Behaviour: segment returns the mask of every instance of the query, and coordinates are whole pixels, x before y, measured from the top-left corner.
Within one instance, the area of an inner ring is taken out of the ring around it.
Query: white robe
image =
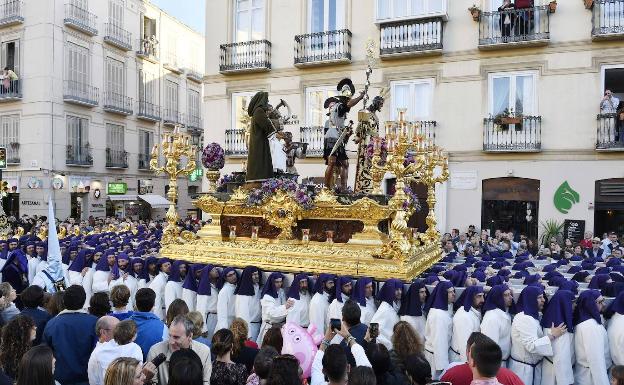
[[[499,345],[501,349],[503,361],[508,362],[511,351],[511,331],[512,319],[510,314],[501,310],[497,308],[487,311],[483,317],[480,328],[482,333],[490,338]]]
[[[472,332],[480,332],[481,315],[480,311],[472,307],[466,312],[462,306],[456,312],[453,317],[453,323],[451,343],[451,354],[453,362],[467,362],[466,349],[468,339]]]
[[[165,289],[168,278],[168,274],[161,272],[149,283],[149,288],[153,290],[156,294],[155,304],[154,306],[153,313],[162,320],[166,319],[165,318],[166,312],[164,298]]]
[[[574,369],[575,385],[609,385],[610,383],[607,371],[611,365],[611,360],[609,348],[609,342],[607,339],[607,332],[604,327],[593,319],[589,319],[576,325],[574,335],[574,345],[576,357],[576,364]],[[620,351],[624,347],[619,346]]]
[[[509,369],[518,375],[526,385],[539,385],[541,377],[541,362],[544,356],[552,356],[553,352],[552,345],[549,337],[545,335],[539,321],[530,316],[520,312],[513,319],[511,332],[512,340],[511,357],[509,363]]]
[[[432,379],[437,380],[443,371],[447,369],[451,361],[450,350],[453,325],[453,320],[449,311],[433,308],[431,308],[427,316],[425,331],[425,356],[431,366],[432,374]]]
[[[426,318],[425,316],[414,316],[404,315],[400,316],[400,320],[407,322],[415,329],[424,344],[425,340],[425,336]]]
[[[553,357],[546,357],[542,362],[542,368],[541,385],[569,385],[574,383],[574,376],[573,367],[575,359],[574,354],[574,333],[567,332],[551,342],[553,351]],[[544,334],[550,334],[549,328],[544,328]]]
[[[285,304],[285,295],[283,289],[278,290],[278,298],[274,298],[267,294],[264,295],[261,301],[262,313],[262,325],[256,342],[261,348],[262,341],[267,330],[273,325],[279,325],[285,322],[287,311]]]
[[[236,285],[226,282],[221,289],[218,294],[217,309],[217,323],[214,330],[217,331],[221,329],[228,329],[230,326],[235,316],[235,305],[234,307],[235,297],[234,292],[236,288]]]
[[[610,349],[611,357],[613,361],[614,365],[624,365],[624,315],[617,313],[615,313],[609,322],[607,331]]]
[[[95,271],[93,275],[92,284],[92,293],[107,292],[109,291],[109,282],[108,280],[110,275],[110,271]]]
[[[184,288],[182,288],[182,293],[181,297],[183,301],[188,305],[189,311],[195,311],[196,308],[197,294],[195,291]]]
[[[292,298],[287,299],[292,300],[294,303],[292,307],[288,311],[286,318],[286,322],[293,323],[305,328],[309,327],[310,321],[310,306],[311,296],[307,292],[303,293],[299,292],[299,300]]]
[[[182,298],[182,282],[176,282],[168,281],[165,286],[164,294],[164,298],[165,308],[168,309],[171,304],[175,299]]]
[[[373,297],[371,297],[366,299],[366,304],[365,306],[359,305],[360,307],[361,313],[360,322],[366,325],[367,326],[369,326],[370,322],[370,321],[376,312],[377,308]]]
[[[215,285],[211,283],[211,295],[197,295],[196,300],[196,311],[200,312],[204,317],[204,324],[203,331],[207,333],[207,338],[211,340],[214,333],[217,322],[217,307],[219,292]]]
[[[28,281],[31,285],[37,272],[37,267],[41,261],[41,259],[37,256],[35,257],[29,257],[28,260]]]
[[[342,302],[340,302],[335,298],[330,304],[328,309],[326,322],[328,325],[331,319],[337,319],[342,320],[342,309],[345,303],[350,297],[341,293],[342,298]]]
[[[325,292],[321,293],[315,293],[310,302],[309,311],[309,316],[310,326],[313,325],[315,326],[316,330],[315,334],[319,335],[324,336],[327,325],[327,316],[329,305],[329,294]]]
[[[235,295],[235,300],[234,304],[235,312],[235,316],[246,321],[248,326],[248,337],[253,341],[257,340],[262,320],[262,311],[260,303],[260,298],[261,290],[259,285],[254,285],[254,296],[239,295]]]
[[[370,322],[379,324],[379,335],[376,341],[386,346],[390,351],[392,348],[392,338],[394,325],[399,321],[399,317],[395,308],[383,300],[375,313]]]
[[[36,268],[36,272],[35,275],[36,275],[47,268],[48,266],[48,262],[46,261],[40,261]],[[4,261],[5,260],[0,260],[0,262]],[[2,268],[0,265],[0,269]],[[34,280],[34,277],[33,278]]]

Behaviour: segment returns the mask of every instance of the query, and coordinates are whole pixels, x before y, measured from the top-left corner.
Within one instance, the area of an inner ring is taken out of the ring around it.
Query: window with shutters
[[[178,112],[179,101],[178,96],[178,84],[171,80],[166,80],[165,87],[165,105],[166,113],[167,117],[172,118],[177,118]]]
[[[20,40],[14,40],[2,42],[2,56],[1,65],[3,69],[7,67],[15,72],[19,76],[21,75],[20,60]]]
[[[325,86],[321,87],[310,87],[306,88],[306,127],[323,127],[327,118],[326,114],[327,112],[324,107],[324,103],[327,98],[338,95],[338,93],[334,87],[330,86]]]
[[[125,152],[124,135],[124,126],[111,123],[106,123],[107,146],[106,151],[106,163],[107,167],[127,167],[127,153]]]
[[[113,95],[120,96],[125,94],[125,88],[124,63],[118,60],[108,57],[106,59],[106,87],[107,91]]]
[[[156,83],[157,81],[156,76],[140,68],[139,73],[139,100],[143,102],[150,103],[154,103],[155,99],[155,95]]]
[[[154,144],[154,135],[152,131],[144,130],[138,130],[139,140],[138,159],[139,157],[139,169],[149,169],[149,164],[151,151]]]
[[[71,42],[67,42],[66,49],[66,77],[72,86],[79,87],[84,87],[88,85],[90,78],[90,56],[89,49]]]
[[[91,155],[89,152],[90,147],[89,140],[89,122],[87,119],[75,116],[68,115],[66,118],[67,138],[67,147],[66,151],[67,157],[66,159],[68,164],[87,164],[92,163]]]
[[[376,0],[377,4],[376,11],[376,20],[385,22],[391,20],[417,18],[444,15],[447,13],[447,0]]]
[[[7,163],[12,164],[16,164],[20,162],[19,150],[20,142],[19,137],[20,117],[16,114],[8,115],[0,116],[0,147],[5,147],[7,152]]]
[[[310,33],[313,33],[340,30],[345,28],[345,4],[344,0],[309,0],[309,16],[308,20]]]
[[[263,39],[265,34],[264,18],[265,8],[264,9],[265,0],[235,0],[235,42],[241,42],[250,41]]]
[[[109,22],[116,27],[123,28],[124,10],[124,4],[123,0],[109,0]]]
[[[199,127],[198,123],[201,116],[200,107],[200,93],[195,90],[188,90],[188,112],[189,118],[193,127]]]

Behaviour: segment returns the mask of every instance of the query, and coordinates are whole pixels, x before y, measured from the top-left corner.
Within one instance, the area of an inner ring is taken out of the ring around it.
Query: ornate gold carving
[[[293,239],[292,227],[296,225],[296,221],[300,218],[300,214],[303,209],[293,197],[283,191],[278,190],[271,198],[260,207],[264,218],[267,219],[270,224],[281,229],[278,239]]]
[[[218,170],[207,170],[205,176],[206,174],[206,178],[208,181],[208,188],[207,192],[210,193],[215,193],[217,188],[217,183],[220,177],[220,171]]]
[[[327,187],[323,187],[320,192],[316,195],[314,202],[317,206],[332,205],[338,204],[336,197]]]

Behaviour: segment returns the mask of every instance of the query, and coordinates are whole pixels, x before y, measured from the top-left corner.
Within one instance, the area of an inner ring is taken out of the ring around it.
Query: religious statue
[[[299,174],[295,166],[295,162],[296,158],[302,159],[306,157],[308,143],[293,142],[292,133],[286,131],[284,140],[285,144],[283,148],[286,155],[286,172],[290,174]]]
[[[333,188],[335,183],[334,176],[336,172],[340,177],[340,183],[339,187],[341,191],[347,191],[348,169],[348,157],[346,153],[346,146],[348,139],[352,133],[352,121],[349,126],[345,126],[346,117],[351,108],[361,101],[364,96],[364,91],[361,92],[359,96],[353,98],[355,91],[355,87],[350,79],[346,78],[339,82],[337,88],[340,96],[328,98],[324,103],[324,107],[329,109],[329,118],[325,125],[324,150],[324,157],[327,167],[325,173],[325,178],[324,182],[326,187]]]
[[[268,105],[267,115],[275,133],[276,134],[269,139],[273,166],[273,172],[287,172],[287,153],[285,150],[285,137],[288,133],[284,132],[284,127],[292,115],[291,114],[290,106],[281,98],[279,103],[275,108],[269,104]],[[281,107],[285,107],[287,110],[287,115],[283,116],[279,111]]]
[[[354,141],[358,145],[356,174],[354,192],[361,193],[370,194],[373,190],[371,172],[371,160],[366,153],[369,146],[375,138],[379,136],[379,119],[377,114],[383,106],[387,92],[384,88],[380,94],[373,99],[370,105],[363,110],[359,111],[358,116],[358,125],[356,129]]]
[[[253,96],[249,103],[247,111],[248,115],[251,116],[250,133],[248,147],[248,157],[246,175],[246,182],[260,182],[274,177],[270,140],[276,136],[275,129],[268,116],[269,105],[268,102],[268,92],[260,91]]]

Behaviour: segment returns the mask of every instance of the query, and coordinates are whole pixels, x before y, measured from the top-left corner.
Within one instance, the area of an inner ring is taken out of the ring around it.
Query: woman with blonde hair
[[[139,361],[133,358],[125,357],[115,359],[112,363],[111,363],[106,372],[104,381],[104,385],[143,385],[145,380],[145,376]]]
[[[393,328],[392,343],[392,350],[390,351],[390,355],[393,366],[400,372],[404,372],[406,368],[405,363],[407,359],[410,355],[418,354],[422,355],[424,351],[424,346],[422,339],[413,327],[406,321],[398,321]]]
[[[248,327],[246,321],[240,318],[235,318],[230,328],[234,336],[233,348],[232,349],[231,358],[233,362],[244,364],[248,372],[252,371],[255,358],[259,350],[255,348],[249,347],[246,344],[248,333]]]
[[[194,340],[203,344],[209,346],[211,345],[210,340],[206,338],[203,332],[204,320],[204,316],[200,312],[196,311],[191,311],[186,315],[189,320],[193,323],[193,340]]]

